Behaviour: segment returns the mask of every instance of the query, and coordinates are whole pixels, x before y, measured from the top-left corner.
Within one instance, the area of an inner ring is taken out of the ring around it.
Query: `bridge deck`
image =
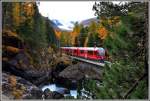
[[[100,66],[103,66],[101,67],[105,66],[105,63],[94,62],[94,61],[89,60],[77,57],[71,56],[70,57],[74,59],[75,59],[86,62],[92,64]]]

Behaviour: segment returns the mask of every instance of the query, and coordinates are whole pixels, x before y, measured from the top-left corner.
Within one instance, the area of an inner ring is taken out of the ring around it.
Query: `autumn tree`
[[[82,24],[81,27],[80,35],[78,36],[80,41],[80,46],[83,47],[88,34],[89,29],[87,28],[89,27],[84,27]]]
[[[73,31],[72,34],[73,40],[72,40],[74,45],[78,46],[76,45],[78,44],[76,40],[79,39],[77,37],[80,33],[80,28],[81,30],[79,23],[77,21],[74,25]]]
[[[104,26],[100,26],[98,29],[99,37],[103,40],[107,37],[108,31]]]

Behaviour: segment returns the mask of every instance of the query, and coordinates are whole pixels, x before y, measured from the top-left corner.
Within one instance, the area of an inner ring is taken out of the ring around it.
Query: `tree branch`
[[[124,99],[128,98],[128,97],[133,91],[137,86],[141,80],[145,78],[147,75],[145,72],[134,84],[127,92],[123,97]]]

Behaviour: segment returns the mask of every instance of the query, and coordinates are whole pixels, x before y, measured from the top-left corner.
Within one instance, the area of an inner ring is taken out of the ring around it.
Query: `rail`
[[[73,56],[69,56],[74,59],[75,59],[86,62],[92,64],[104,67],[105,65],[105,63],[94,62],[94,61],[89,60],[77,57]]]

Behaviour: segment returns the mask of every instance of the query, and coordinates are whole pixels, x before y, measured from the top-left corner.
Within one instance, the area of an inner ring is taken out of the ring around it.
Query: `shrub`
[[[8,81],[9,82],[11,87],[16,87],[17,81],[15,76],[9,76]]]

